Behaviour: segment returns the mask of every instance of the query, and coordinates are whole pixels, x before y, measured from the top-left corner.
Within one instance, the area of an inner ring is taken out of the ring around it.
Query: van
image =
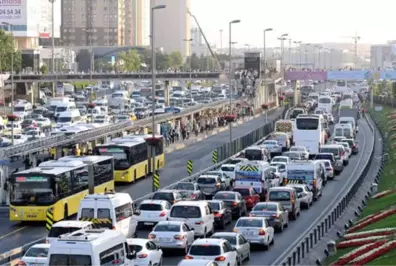
[[[79,230],[87,230],[94,229],[95,227],[93,223],[89,221],[85,221],[65,220],[66,221],[61,221],[56,223],[52,225],[51,230],[50,230],[46,239],[46,243],[50,244],[54,241],[59,238],[59,236],[66,234],[69,234]]]
[[[320,96],[318,100],[318,107],[316,107],[320,110],[322,110],[326,113],[331,113],[332,111],[333,105],[333,101],[331,97],[329,96]]]
[[[301,201],[296,191],[293,187],[271,187],[268,192],[267,201],[272,202],[277,202],[281,203],[283,207],[287,210],[291,219],[295,220],[300,214],[301,210],[300,205],[300,201]]]
[[[337,163],[337,164],[341,164],[342,162],[343,167],[347,165],[349,160],[346,159],[346,156],[344,147],[341,145],[335,144],[331,144],[329,145],[323,145],[320,149],[320,153],[331,153],[334,155],[336,162],[338,161],[341,163]]]
[[[356,135],[358,132],[358,126],[356,122],[355,118],[351,117],[340,117],[338,123],[341,124],[349,124],[351,125],[354,132]]]
[[[76,109],[69,111],[60,113],[60,114],[57,118],[56,124],[56,128],[59,128],[67,126],[71,126],[79,122],[81,122],[81,118],[80,111],[77,109]]]
[[[186,223],[189,227],[193,229],[196,236],[200,236],[204,237],[208,234],[214,233],[214,214],[208,202],[206,201],[182,201],[174,204],[171,208],[168,218],[171,221],[182,221]]]
[[[344,137],[349,139],[350,138],[355,138],[355,136],[353,128],[351,124],[339,124],[339,123],[335,125],[334,128],[333,135],[332,133],[333,138],[338,137]]]
[[[56,106],[54,115],[56,116],[54,117],[59,117],[62,113],[67,112],[71,112],[69,111],[77,109],[75,102],[70,102],[66,103],[61,103]]]
[[[106,227],[110,229],[115,229],[120,231],[127,237],[131,237],[136,235],[137,220],[134,216],[134,209],[132,197],[127,193],[105,193],[103,194],[94,194],[86,195],[81,202],[80,205],[77,216],[77,220],[87,221],[91,221],[99,227]]]
[[[33,110],[32,104],[28,102],[19,102],[14,105],[14,109],[13,114],[14,114],[19,117],[24,118],[31,114],[31,113]]]
[[[88,230],[80,230],[66,235],[62,235],[51,244],[48,253],[48,265],[55,266],[93,265],[105,265],[128,266],[132,266],[134,265],[133,261],[134,257],[129,251],[126,238],[122,233],[117,230],[97,229],[92,229]]]

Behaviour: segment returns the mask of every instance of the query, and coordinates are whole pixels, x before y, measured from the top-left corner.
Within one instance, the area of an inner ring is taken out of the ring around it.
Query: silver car
[[[289,214],[287,210],[283,207],[281,203],[275,202],[260,202],[255,205],[250,214],[250,216],[255,217],[263,217],[267,219],[269,223],[272,227],[279,232],[282,232],[285,227],[288,227],[289,221],[289,217],[288,219]]]
[[[190,228],[187,224],[181,221],[161,221],[156,225],[150,233],[148,237],[150,239],[158,245],[163,249],[176,249],[183,250],[186,255],[189,247],[194,241],[194,230]]]
[[[275,155],[275,154],[279,155],[282,154],[282,146],[280,146],[277,140],[265,140],[260,146],[264,147],[270,151],[271,155]]]
[[[224,239],[228,241],[236,250],[237,251],[237,255],[238,265],[242,265],[242,262],[250,259],[251,252],[250,249],[250,244],[242,234],[233,232],[221,232],[219,233],[215,233],[215,234],[211,236],[211,238]]]
[[[266,250],[274,243],[274,228],[270,226],[266,218],[262,217],[241,217],[237,221],[233,230],[235,232],[241,233],[250,243],[255,244],[263,245]]]

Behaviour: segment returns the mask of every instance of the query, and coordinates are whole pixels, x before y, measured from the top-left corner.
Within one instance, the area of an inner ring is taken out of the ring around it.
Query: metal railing
[[[374,145],[376,132],[371,118],[367,115],[366,119],[370,128],[373,133],[372,135],[373,143],[372,147],[370,147],[370,157],[363,169],[361,175],[351,184],[350,188],[340,191],[339,195],[335,195],[334,200],[327,205],[328,206],[310,227],[303,233],[300,236],[289,248],[285,250],[283,254],[274,262],[270,265],[276,266],[275,265],[291,266],[298,265],[303,259],[327,233],[329,229],[333,226],[340,217],[359,188],[364,180],[368,171],[370,168],[374,153]]]

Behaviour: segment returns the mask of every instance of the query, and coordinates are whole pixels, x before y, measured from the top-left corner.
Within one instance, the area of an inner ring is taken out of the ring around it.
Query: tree
[[[170,59],[170,63],[173,68],[179,68],[183,63],[183,57],[179,51],[174,51],[169,55]]]
[[[169,69],[172,65],[172,61],[170,56],[168,54],[159,52],[156,55],[157,70],[165,70]]]
[[[46,64],[43,64],[40,68],[40,72],[44,74],[48,74],[48,70],[49,72],[48,67]]]
[[[113,68],[112,64],[108,62],[109,61],[104,58],[99,58],[101,59],[95,60],[95,69],[101,71],[99,72],[106,71],[111,71]]]
[[[15,46],[14,43],[14,37],[2,30],[0,30],[0,70],[3,71],[11,71],[11,56],[13,52],[14,58],[14,71],[17,72],[21,70],[22,64],[22,57],[20,51],[17,51]]]
[[[119,69],[123,71],[132,72],[140,70],[141,64],[141,59],[139,53],[135,50],[127,50],[129,51],[124,51],[119,53],[117,62]]]

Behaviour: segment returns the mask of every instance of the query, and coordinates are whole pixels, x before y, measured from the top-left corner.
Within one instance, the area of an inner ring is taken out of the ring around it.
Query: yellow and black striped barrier
[[[193,172],[193,162],[192,160],[188,160],[187,163],[187,172],[190,176]]]
[[[80,221],[88,221],[93,223],[94,224],[112,224],[112,223],[111,219],[105,218],[80,218]]]
[[[160,178],[158,174],[159,173],[154,173],[153,178],[153,190],[155,191],[159,190],[160,186]]]
[[[217,150],[214,150],[212,153],[212,161],[215,165],[218,161],[218,154]]]
[[[53,211],[52,209],[48,209],[46,213],[46,228],[49,232],[52,228],[52,226],[54,222]]]

